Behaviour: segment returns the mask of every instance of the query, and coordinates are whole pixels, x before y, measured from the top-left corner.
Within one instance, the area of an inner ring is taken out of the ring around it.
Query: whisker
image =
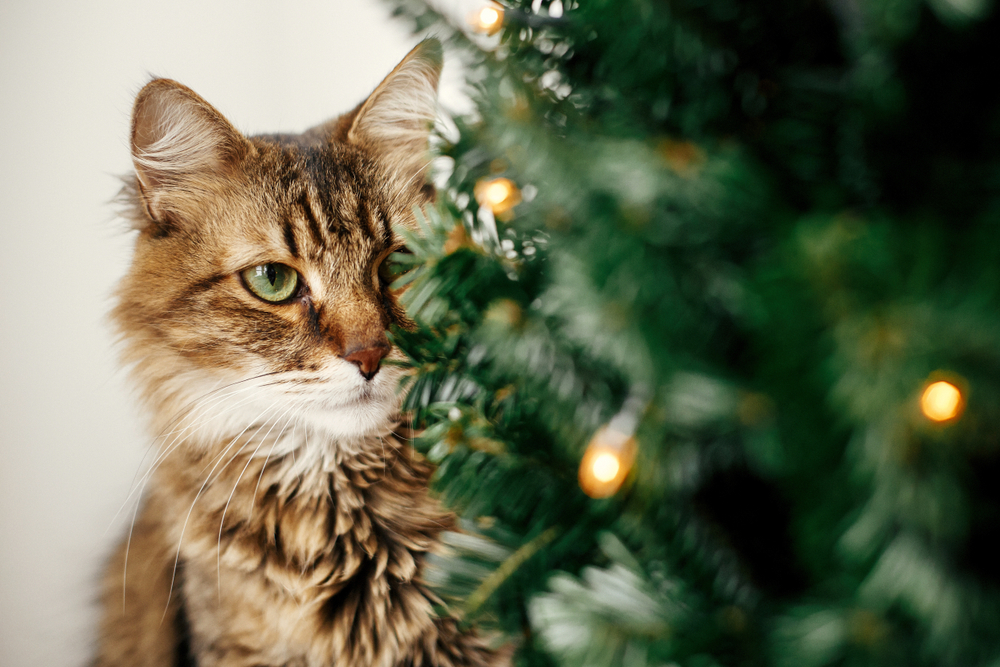
[[[178,420],[182,417],[183,410],[176,415],[166,424],[158,435],[154,437],[145,450],[143,456],[138,465],[130,486],[130,491],[134,486],[142,465],[150,451],[159,439],[170,433],[164,433]],[[219,388],[217,381],[216,387],[202,396],[192,399],[188,404],[197,406],[203,399],[220,389],[225,389],[225,387]],[[236,383],[230,383],[231,386]]]
[[[251,497],[250,510],[248,514],[247,521],[251,520],[255,501],[263,475],[271,455],[276,447],[289,423],[291,423],[292,419],[291,416],[282,428],[268,452],[266,456],[253,493]],[[292,433],[292,437],[294,441],[294,435],[297,429],[297,424]]]
[[[193,409],[199,406],[201,402],[216,393],[237,385],[271,376],[281,372],[282,371],[271,371],[228,383],[220,387],[216,387],[202,395],[190,400],[187,405],[178,412],[164,427],[163,431],[154,438],[147,450],[147,454],[152,445],[161,437],[163,437],[165,431]],[[132,479],[134,484],[135,478]]]
[[[150,465],[150,469],[138,481],[142,484],[142,488],[133,488],[127,496],[116,517],[127,504],[129,500],[138,491],[140,495],[150,477],[167,456],[171,453],[181,444],[196,433],[197,429],[193,431],[185,438],[180,437],[188,429],[202,426],[210,421],[206,419],[200,422],[191,423],[178,431],[171,432],[177,434],[158,456]],[[228,407],[214,416],[220,416],[225,414],[253,399],[255,396],[250,396]],[[214,404],[224,399],[256,387],[246,387],[226,395],[216,400]]]
[[[193,411],[202,407],[201,401],[218,392],[242,383],[264,378],[274,373],[265,373],[230,383],[212,390],[192,400],[173,417],[159,434],[155,436],[147,447],[138,465],[130,486],[129,494],[109,523],[105,533],[112,527],[115,521],[127,505],[135,490],[138,475],[149,453],[158,440],[176,431],[166,431],[180,419]],[[232,393],[224,396],[223,398],[233,395]]]
[[[382,478],[383,482],[386,478],[387,474],[386,466],[387,468],[387,463],[385,455],[385,444],[383,436],[379,435],[379,439],[381,446],[382,450],[382,454],[383,474]]]
[[[221,539],[224,528],[224,524],[227,512],[237,488],[242,478],[252,461],[254,456],[264,444],[276,425],[293,407],[290,406],[279,416],[273,421],[268,431],[263,437],[257,446],[247,459],[247,461],[237,478],[225,505],[220,522],[217,544],[217,574],[218,596],[221,602]],[[263,427],[263,423],[254,434],[253,438],[258,434]],[[243,448],[234,457],[239,455]]]
[[[168,591],[168,596],[161,621],[165,618],[172,598],[172,594],[173,586],[176,580],[177,568],[184,535],[192,513],[198,500],[212,479],[212,476],[218,466],[229,451],[250,427],[274,405],[273,403],[235,437],[231,440],[229,444],[217,458],[217,461],[196,494],[194,499],[186,515],[179,538],[175,556],[171,580]]]
[[[130,552],[131,541],[133,536],[138,510],[141,504],[140,498],[152,476],[169,455],[183,444],[187,438],[181,439],[179,433],[167,448],[150,464],[150,468],[143,476],[140,481],[141,486],[133,488],[126,498],[124,503],[114,517],[117,517],[133,495],[136,495],[135,504],[133,510],[126,542],[126,547],[123,566],[123,611],[126,603],[127,579],[127,569]],[[224,414],[253,398],[253,395],[228,408],[220,414]],[[255,387],[251,386],[240,389],[224,396],[225,398]],[[249,380],[258,379],[268,374],[246,379]],[[226,386],[232,386],[238,383],[231,383]],[[190,435],[192,435],[198,430],[194,430]],[[206,396],[210,395],[213,392],[209,392]],[[202,406],[195,406],[199,408]]]

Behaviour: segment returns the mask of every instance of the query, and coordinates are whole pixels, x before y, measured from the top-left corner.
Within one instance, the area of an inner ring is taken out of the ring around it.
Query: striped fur
[[[454,528],[453,517],[427,495],[428,467],[400,436],[400,367],[384,363],[371,378],[360,371],[351,351],[388,348],[387,327],[410,324],[395,295],[379,276],[379,265],[401,245],[398,229],[414,227],[413,207],[425,201],[426,144],[441,61],[440,45],[430,40],[417,46],[358,109],[301,135],[242,136],[221,114],[190,90],[169,80],[154,80],[139,93],[133,115],[132,145],[136,176],[126,186],[131,219],[139,231],[132,268],[121,284],[113,317],[121,333],[124,361],[131,369],[157,434],[149,473],[138,482],[145,495],[127,536],[110,562],[103,582],[101,630],[94,667],[197,665],[201,667],[354,667],[502,665],[510,659],[435,611],[436,597],[420,581],[421,566],[442,531]],[[239,277],[245,268],[277,262],[296,269],[303,283],[292,299],[275,305],[253,296]]]

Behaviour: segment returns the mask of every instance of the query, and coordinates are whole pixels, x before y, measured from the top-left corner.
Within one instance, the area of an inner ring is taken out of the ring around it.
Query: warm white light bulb
[[[945,421],[955,418],[962,411],[962,396],[960,390],[954,385],[945,381],[938,381],[929,385],[925,390],[921,398],[921,409],[925,416],[933,421]]]
[[[497,180],[491,183],[486,189],[486,198],[489,203],[494,206],[501,204],[509,195],[509,188],[504,181]]]
[[[503,23],[503,8],[497,5],[488,5],[471,14],[468,19],[473,28],[479,32],[491,35],[499,31]]]
[[[592,466],[592,472],[595,478],[600,482],[609,482],[616,477],[620,469],[620,464],[617,457],[610,453],[602,453],[594,459]]]
[[[581,489],[591,498],[606,498],[615,494],[626,480],[634,461],[636,452],[636,443],[633,436],[617,431],[607,426],[602,426],[593,436],[580,462],[578,473],[578,479]]]
[[[493,7],[486,7],[481,10],[479,17],[481,25],[484,27],[491,27],[497,23],[500,19],[500,13]]]
[[[476,199],[479,203],[488,207],[494,214],[499,215],[508,211],[521,201],[520,193],[516,185],[509,179],[500,177],[487,180],[480,180],[476,185],[474,191]]]

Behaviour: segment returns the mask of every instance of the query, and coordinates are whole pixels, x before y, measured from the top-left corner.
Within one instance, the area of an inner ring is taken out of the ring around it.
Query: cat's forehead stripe
[[[391,244],[392,238],[385,215],[382,212],[381,208],[376,205],[373,206],[365,197],[359,197],[357,218],[365,223],[373,239],[379,240],[380,244],[387,247]]]
[[[300,257],[297,243],[295,238],[293,225],[291,220],[289,217],[285,217],[282,222],[284,239],[291,256],[297,259]]]
[[[390,218],[381,199],[382,191],[371,183],[373,175],[363,162],[351,157],[343,156],[342,160],[322,159],[318,149],[304,151],[301,170],[307,181],[298,202],[308,229],[317,247],[326,249],[330,235],[340,238],[350,237],[362,230],[379,246],[390,247],[394,242]]]
[[[322,231],[316,215],[316,211],[313,206],[308,190],[304,190],[300,196],[298,201],[298,205],[301,210],[302,216],[305,219],[307,227],[312,236],[312,240],[317,247],[321,248],[325,248],[325,236]]]

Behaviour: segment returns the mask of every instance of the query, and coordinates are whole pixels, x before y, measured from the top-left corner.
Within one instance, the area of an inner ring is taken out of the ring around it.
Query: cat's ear
[[[230,173],[232,166],[253,147],[216,109],[187,87],[169,79],[155,79],[146,85],[137,96],[133,109],[131,129],[131,150],[140,197],[152,222],[164,229],[176,223],[175,217],[181,217],[197,204],[198,193],[212,189],[213,182]]]
[[[347,135],[347,141],[373,149],[398,176],[418,188],[423,185],[425,171],[429,163],[428,138],[436,115],[437,105],[437,90],[443,59],[441,43],[435,39],[427,39],[416,46],[382,82],[361,106],[354,117]]]

